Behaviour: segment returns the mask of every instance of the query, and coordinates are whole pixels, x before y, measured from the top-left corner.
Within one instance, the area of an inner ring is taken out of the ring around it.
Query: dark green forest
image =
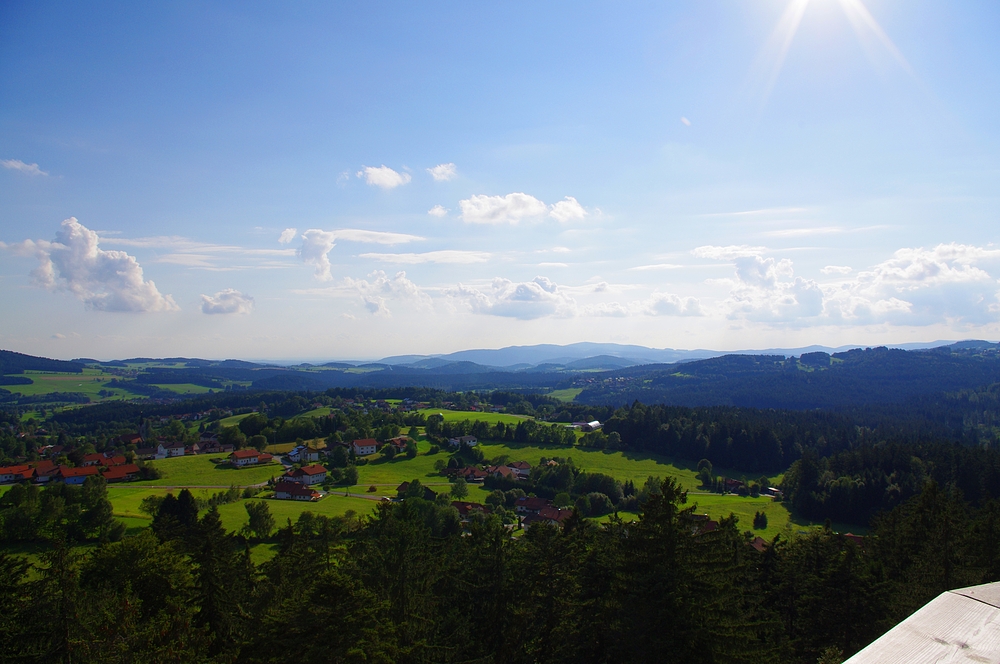
[[[113,542],[100,528],[80,529],[79,518],[46,521],[46,547],[36,565],[8,553],[0,554],[0,653],[7,662],[559,662],[792,662],[841,661],[944,589],[1000,579],[1000,504],[992,500],[975,509],[956,492],[929,481],[918,495],[879,517],[862,545],[828,530],[755,549],[734,520],[723,520],[715,530],[703,531],[684,492],[668,479],[647,500],[637,521],[612,520],[603,526],[574,516],[560,529],[539,524],[515,540],[495,515],[461,522],[455,509],[414,497],[382,506],[371,516],[330,519],[306,513],[276,530],[259,514],[255,532],[226,533],[214,508],[201,516],[187,491],[162,502],[152,527]],[[261,538],[279,543],[277,556],[258,567],[250,561],[249,544]],[[100,483],[93,484],[87,510],[100,512]],[[85,553],[70,545],[82,538],[95,542]]]

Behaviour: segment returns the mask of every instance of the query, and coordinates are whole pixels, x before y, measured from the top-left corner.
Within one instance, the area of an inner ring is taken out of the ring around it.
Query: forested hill
[[[20,374],[27,370],[60,372],[79,373],[83,371],[85,365],[79,362],[64,361],[32,356],[5,350],[0,350],[0,375],[8,374]]]
[[[634,401],[694,406],[726,405],[757,408],[824,409],[900,403],[922,396],[977,388],[1000,381],[1000,355],[995,344],[979,343],[947,346],[926,351],[906,351],[881,347],[855,350],[830,355],[821,352],[804,354],[799,358],[758,355],[731,355],[676,365],[646,365],[605,373],[590,379],[577,401],[596,404],[624,404]]]

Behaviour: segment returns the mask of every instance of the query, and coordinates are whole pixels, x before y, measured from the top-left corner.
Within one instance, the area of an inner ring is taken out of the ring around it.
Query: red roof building
[[[276,499],[291,500],[314,501],[322,497],[322,494],[315,490],[301,484],[294,482],[283,481],[275,485],[274,490]]]
[[[287,472],[284,477],[285,480],[305,485],[310,485],[323,482],[326,478],[327,474],[327,470],[324,466],[317,464],[313,464]]]
[[[137,478],[140,470],[136,464],[123,464],[114,466],[103,471],[102,476],[109,482],[129,481]]]
[[[64,466],[60,466],[59,471],[59,475],[66,484],[83,484],[87,477],[98,475],[100,470],[95,466],[91,466],[72,468]]]

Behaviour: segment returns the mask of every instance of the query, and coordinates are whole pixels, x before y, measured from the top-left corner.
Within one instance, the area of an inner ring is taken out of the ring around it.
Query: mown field
[[[423,409],[416,412],[421,413],[426,416],[437,414],[442,415],[445,422],[452,422],[468,420],[473,421],[479,420],[494,424],[498,422],[503,422],[507,424],[516,424],[525,419],[530,419],[528,416],[485,412],[457,411],[442,409]]]
[[[236,469],[225,463],[213,463],[213,460],[226,460],[224,455],[198,455],[163,459],[150,462],[164,474],[161,479],[140,483],[151,486],[171,486],[190,487],[195,486],[218,487],[227,487],[234,485],[242,487],[259,484],[284,473],[281,464],[276,462],[260,466],[253,466]]]
[[[174,392],[180,394],[203,394],[208,393],[212,389],[204,386],[187,383],[185,384],[153,384],[154,387]]]
[[[93,401],[101,401],[107,399],[135,398],[139,396],[125,389],[107,387],[107,383],[116,377],[94,369],[85,369],[82,374],[66,373],[26,371],[21,376],[31,379],[33,384],[1,386],[5,389],[26,396],[34,396],[56,392],[67,392],[80,393],[88,396]],[[109,390],[114,394],[104,397],[98,393],[103,390]]]

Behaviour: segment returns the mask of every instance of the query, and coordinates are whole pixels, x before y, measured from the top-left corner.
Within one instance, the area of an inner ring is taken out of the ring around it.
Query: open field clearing
[[[10,385],[1,387],[12,392],[20,393],[25,396],[34,396],[56,392],[73,392],[87,395],[94,401],[117,398],[135,398],[139,396],[121,388],[107,388],[107,383],[114,379],[114,375],[106,374],[98,370],[86,369],[82,374],[27,371],[20,375],[33,381],[30,385]],[[103,397],[98,393],[103,390],[110,390],[114,396]]]
[[[174,392],[180,394],[203,394],[208,393],[212,389],[204,386],[187,383],[185,384],[153,384],[154,387]]]
[[[248,521],[248,516],[243,503],[254,500],[265,500],[275,520],[276,527],[284,527],[290,518],[294,523],[301,513],[308,511],[318,515],[337,517],[345,515],[349,510],[360,516],[367,516],[375,508],[377,501],[363,498],[349,497],[333,492],[317,502],[311,502],[253,498],[220,506],[219,510],[223,523],[227,530],[236,531],[242,528]]]
[[[443,416],[445,422],[458,422],[466,420],[473,421],[479,420],[494,424],[498,422],[503,422],[507,424],[516,424],[525,419],[531,419],[527,416],[474,411],[457,411],[442,409],[422,409],[417,412],[429,417],[430,415],[439,414]]]
[[[260,466],[252,466],[239,469],[233,468],[226,463],[213,463],[213,459],[226,460],[222,455],[199,455],[163,459],[149,462],[164,473],[162,479],[140,482],[144,486],[182,486],[227,487],[231,485],[248,486],[264,482],[283,473],[282,465],[276,462]]]
[[[247,417],[253,413],[246,413],[232,416],[219,420],[219,426],[232,426],[236,425],[243,419]]]
[[[583,388],[566,388],[559,390],[555,390],[546,395],[565,402],[572,402],[583,390]]]

